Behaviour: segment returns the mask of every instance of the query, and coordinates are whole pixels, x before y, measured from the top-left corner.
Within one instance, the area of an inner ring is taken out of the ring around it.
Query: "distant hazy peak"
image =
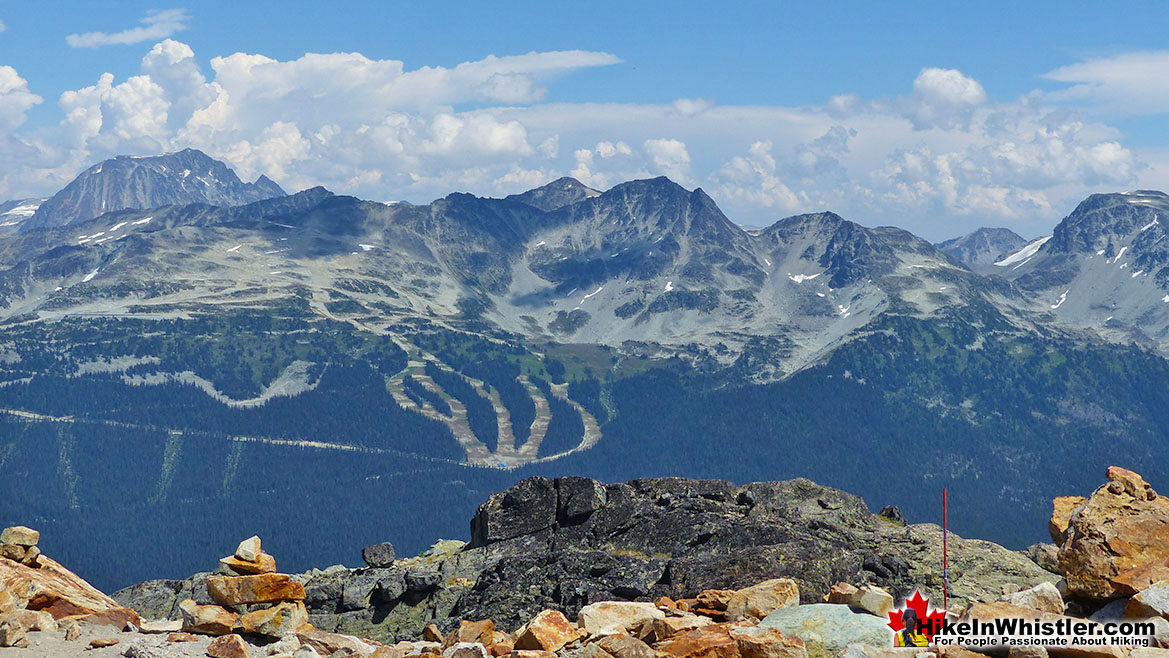
[[[1014,251],[1027,244],[1027,240],[1010,229],[999,227],[983,227],[965,235],[940,242],[933,245],[938,249],[952,258],[969,266],[986,266],[994,263],[1003,256]]]
[[[507,200],[516,201],[550,212],[588,198],[599,196],[600,192],[586,186],[574,178],[568,177],[563,177],[549,183],[520,194],[507,196]]]
[[[243,183],[230,167],[198,150],[185,149],[181,151],[155,156],[118,156],[93,165],[82,172],[67,186],[42,204],[20,230],[64,225],[93,218],[108,212],[129,209],[137,210],[177,204],[202,203],[218,206],[234,206],[286,195],[279,185],[262,175],[253,183]]]

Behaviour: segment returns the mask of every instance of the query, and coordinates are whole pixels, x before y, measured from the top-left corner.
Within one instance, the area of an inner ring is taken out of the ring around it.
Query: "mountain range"
[[[426,205],[376,203],[312,188],[288,196],[266,177],[245,185],[223,164],[192,150],[150,158],[115,158],[92,167],[50,200],[18,203],[20,221],[0,245],[0,473],[27,495],[0,503],[2,518],[34,516],[57,526],[54,553],[74,557],[104,585],[143,578],[101,552],[71,555],[68,542],[103,536],[116,514],[133,512],[144,535],[169,535],[175,523],[262,524],[265,537],[292,537],[289,519],[325,525],[318,534],[359,546],[395,528],[408,548],[461,522],[473,500],[528,475],[581,474],[610,480],[659,475],[761,480],[803,476],[868,495],[873,472],[885,475],[879,495],[893,497],[908,514],[932,514],[942,485],[960,502],[956,529],[1011,545],[1028,545],[1045,511],[1029,503],[1091,481],[1116,450],[1135,458],[1164,454],[1169,416],[1169,255],[1163,243],[1169,196],[1153,191],[1092,195],[1046,236],[1030,242],[1006,230],[984,230],[936,245],[894,227],[868,228],[828,211],[794,216],[754,231],[738,227],[703,190],[687,190],[665,178],[631,181],[600,192],[567,177],[502,200],[455,193]],[[293,562],[326,555],[328,541],[304,540]],[[178,543],[158,561],[190,572]],[[422,524],[398,513],[423,505],[434,512]]]

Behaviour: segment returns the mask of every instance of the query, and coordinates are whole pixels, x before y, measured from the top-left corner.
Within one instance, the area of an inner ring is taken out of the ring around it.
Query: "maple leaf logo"
[[[903,607],[888,612],[889,621],[887,625],[896,633],[904,630],[903,615],[907,608],[915,611],[918,621],[918,632],[922,633],[931,642],[934,636],[942,627],[942,623],[946,617],[945,610],[936,610],[929,603],[929,599],[921,595],[919,591],[915,590],[912,596],[906,599]]]

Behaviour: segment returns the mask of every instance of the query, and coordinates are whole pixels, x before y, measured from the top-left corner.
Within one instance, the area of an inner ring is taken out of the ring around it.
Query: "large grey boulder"
[[[812,604],[778,609],[767,616],[758,626],[766,628],[774,628],[787,635],[793,635],[802,639],[807,647],[809,658],[829,658],[843,652],[851,644],[860,644],[881,647],[891,646],[892,632],[886,621],[868,614],[853,612],[847,605],[833,604]]]

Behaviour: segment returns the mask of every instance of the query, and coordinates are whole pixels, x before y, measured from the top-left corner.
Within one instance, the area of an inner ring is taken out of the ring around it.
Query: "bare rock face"
[[[1058,555],[1060,569],[1066,578],[1069,596],[1102,600],[1135,593],[1129,572],[1169,560],[1169,499],[1157,495],[1149,484],[1134,472],[1114,466],[1107,470],[1108,483],[1098,489],[1071,514],[1066,536]]]

